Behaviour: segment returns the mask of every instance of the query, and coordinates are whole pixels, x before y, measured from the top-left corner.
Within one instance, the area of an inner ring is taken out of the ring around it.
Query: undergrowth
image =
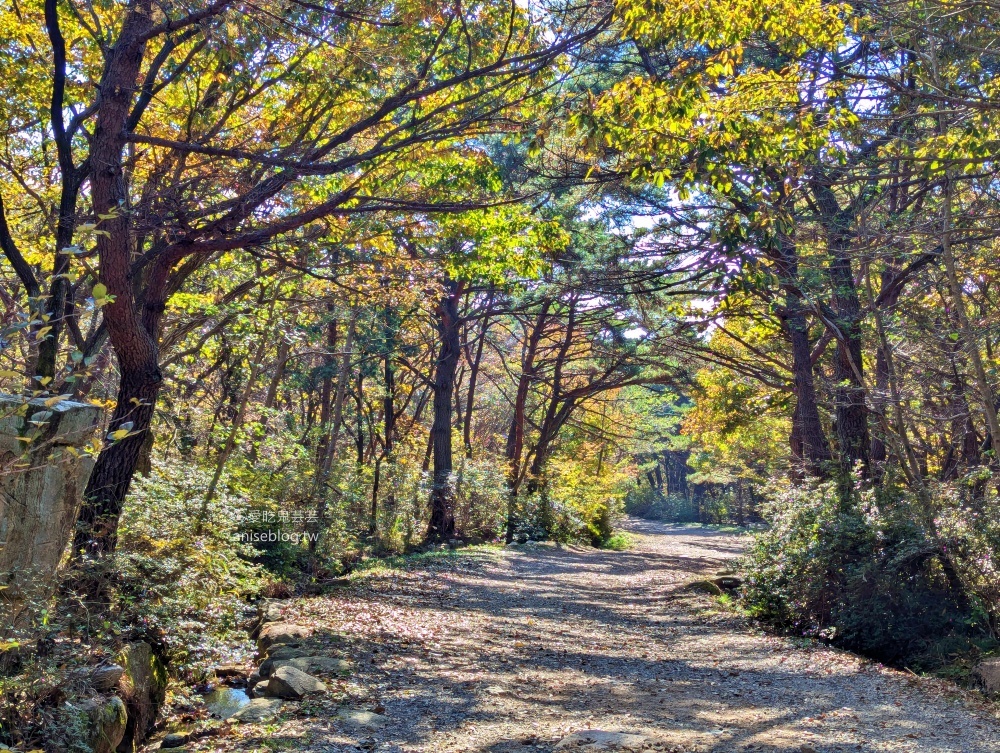
[[[843,494],[833,481],[786,489],[774,496],[767,511],[772,527],[756,537],[744,561],[743,602],[749,614],[787,634],[814,637],[890,664],[919,672],[955,672],[1000,647],[976,581],[966,561],[974,531],[948,536],[926,511],[925,502],[902,492],[876,497],[871,493]]]

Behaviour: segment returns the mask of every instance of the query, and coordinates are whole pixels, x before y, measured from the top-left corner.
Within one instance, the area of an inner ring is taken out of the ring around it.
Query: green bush
[[[949,546],[932,527],[934,522],[911,495],[899,494],[877,500],[870,494],[841,495],[833,482],[788,489],[776,495],[766,510],[772,527],[757,537],[745,561],[746,578],[743,598],[751,614],[790,633],[819,637],[886,662],[924,670],[938,668],[947,662],[949,652],[974,653],[993,642],[983,608],[958,577]],[[926,526],[913,522],[926,519]]]
[[[112,564],[114,608],[124,630],[141,629],[151,636],[160,636],[170,651],[171,670],[179,674],[200,670],[209,660],[222,657],[234,640],[243,641],[246,635],[239,628],[244,620],[248,599],[259,593],[269,580],[265,572],[253,562],[259,551],[240,540],[241,520],[251,508],[249,499],[225,491],[226,484],[220,484],[220,491],[206,507],[203,503],[212,472],[174,461],[169,464],[155,463],[149,476],[135,478],[120,526],[120,544]]]
[[[660,490],[650,487],[646,482],[639,485],[631,485],[624,501],[624,508],[628,514],[648,519],[675,522],[698,522],[700,517],[691,500],[686,496],[674,494],[666,495]]]

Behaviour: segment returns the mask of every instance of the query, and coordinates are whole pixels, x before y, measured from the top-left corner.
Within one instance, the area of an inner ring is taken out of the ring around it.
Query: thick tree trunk
[[[172,258],[163,258],[150,274],[142,315],[136,307],[132,269],[133,236],[128,213],[122,209],[129,205],[123,164],[124,132],[145,49],[144,34],[151,24],[151,8],[148,0],[131,3],[124,19],[119,40],[108,53],[91,143],[90,162],[96,166],[90,180],[93,207],[103,232],[96,239],[102,281],[115,301],[103,307],[104,320],[119,363],[120,377],[117,404],[109,425],[111,433],[131,426],[128,437],[108,442],[98,457],[86,491],[74,543],[76,548],[97,555],[112,551],[116,543],[119,517],[149,428],[162,382],[154,336],[163,309]]]
[[[33,381],[33,389],[51,389],[56,386],[50,382],[55,376],[62,331],[73,314],[74,303],[70,297],[71,285],[67,275],[71,257],[62,251],[72,245],[77,221],[77,205],[81,187],[89,169],[87,165],[74,166],[72,134],[67,132],[64,121],[64,98],[66,79],[66,43],[61,31],[57,3],[53,0],[44,3],[45,24],[53,51],[54,72],[50,116],[61,177],[61,188],[58,217],[56,222],[55,245],[50,290],[45,301],[46,327],[48,331],[38,344],[35,363],[29,365],[31,377],[41,377],[43,381]],[[141,19],[134,19],[137,31]]]
[[[833,323],[837,329],[838,352],[836,361],[835,376],[837,383],[835,395],[836,424],[841,464],[845,471],[849,471],[859,464],[863,476],[867,478],[870,472],[870,443],[865,390],[863,382],[863,370],[860,303],[849,258],[843,254],[839,254],[830,265],[829,272],[834,292],[833,299],[836,319]]]
[[[812,368],[811,346],[809,341],[808,324],[799,288],[797,251],[791,242],[785,242],[778,251],[777,258],[779,274],[785,295],[785,305],[782,318],[791,344],[793,367],[794,391],[797,399],[793,417],[793,426],[791,440],[793,451],[800,448],[801,457],[808,471],[814,475],[825,475],[831,455],[820,418]]]
[[[824,178],[815,181],[812,188],[826,230],[831,258],[827,268],[832,290],[833,317],[824,317],[824,324],[832,331],[838,345],[838,351],[835,363],[835,422],[839,447],[841,468],[847,474],[859,463],[863,475],[868,478],[870,470],[870,444],[863,372],[860,302],[849,255],[854,236],[852,229],[853,212],[842,208],[828,180]]]
[[[463,285],[453,281],[447,281],[447,295],[439,302],[437,327],[440,344],[440,349],[435,372],[433,395],[434,418],[430,436],[433,458],[433,479],[431,497],[431,514],[426,539],[433,542],[447,541],[455,535],[452,436],[452,411],[454,384],[461,350],[458,305]]]
[[[836,412],[837,442],[840,446],[840,462],[842,470],[848,473],[860,463],[862,475],[868,477],[870,470],[870,444],[868,428],[868,411],[865,404],[864,365],[861,356],[861,303],[851,267],[850,251],[854,236],[851,226],[854,221],[851,210],[843,209],[828,181],[824,179],[813,183],[813,194],[819,207],[826,230],[831,256],[827,271],[832,291],[833,316],[825,318],[824,324],[831,329],[837,342],[837,357],[834,368],[835,387],[834,392],[834,408]]]
[[[803,456],[810,472],[816,475],[823,475],[825,471],[823,465],[832,459],[820,418],[811,362],[811,349],[808,336],[808,324],[797,299],[789,296],[786,320],[792,345],[794,383],[797,402],[794,419],[795,423],[794,432],[801,443]]]
[[[84,495],[85,500],[79,515],[73,550],[97,556],[112,552],[116,546],[118,524],[126,496],[133,477],[162,383],[162,375],[154,363],[151,368],[122,370],[117,399],[117,404],[109,425],[112,432],[123,427],[127,422],[132,424],[131,433],[123,439],[109,442],[99,454]]]

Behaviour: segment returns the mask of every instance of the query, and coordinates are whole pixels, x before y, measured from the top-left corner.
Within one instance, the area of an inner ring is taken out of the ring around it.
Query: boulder
[[[320,585],[326,589],[337,588],[344,588],[352,585],[352,578],[344,576],[346,577],[340,577],[327,579],[320,582]]]
[[[90,674],[88,678],[91,684],[96,690],[103,691],[110,691],[118,685],[125,672],[124,667],[116,664],[112,664],[95,668]]]
[[[628,733],[597,730],[584,730],[565,737],[555,746],[554,750],[576,753],[593,753],[630,752],[647,750],[651,745],[650,740],[644,736]]]
[[[251,687],[248,687],[247,694],[249,698],[253,699],[266,698],[266,688],[267,684],[266,681],[259,681]]]
[[[326,685],[316,678],[291,666],[284,666],[276,669],[271,676],[266,687],[266,695],[273,698],[300,699],[306,695],[313,693],[326,691]]]
[[[295,646],[281,644],[277,644],[267,649],[264,654],[266,659],[283,660],[309,656],[309,652],[305,649]]]
[[[265,678],[271,676],[276,669],[285,666],[292,667],[303,672],[310,673],[318,672],[330,674],[343,674],[350,671],[351,666],[348,661],[337,658],[321,656],[303,656],[286,659],[276,659],[268,658],[260,665],[259,672],[260,676]]]
[[[973,670],[973,676],[986,694],[990,696],[1000,697],[1000,656],[980,662]]]
[[[128,713],[128,723],[119,750],[123,753],[132,753],[138,751],[155,724],[157,715],[164,702],[168,678],[166,669],[149,644],[144,642],[128,644],[118,655],[116,661],[125,669],[119,684],[120,694],[125,703]]]
[[[118,696],[89,700],[81,706],[79,715],[85,730],[85,744],[95,753],[114,753],[124,738],[128,721],[126,705]]]
[[[257,614],[246,624],[246,628],[251,638],[257,638],[261,629],[266,624],[276,622],[280,622],[282,618],[280,607],[275,602],[265,601],[258,606]]]
[[[722,595],[723,591],[713,580],[699,580],[690,583],[684,586],[684,590],[704,593],[716,596]]]
[[[230,665],[222,665],[214,668],[213,672],[216,677],[220,679],[229,679],[233,678],[240,679],[245,679],[248,674],[247,670],[243,667],[239,665],[232,664]]]
[[[276,669],[282,666],[293,666],[303,671],[308,671],[308,666],[294,663],[300,661],[299,657],[282,659],[269,658],[265,659],[260,665],[257,671],[261,678],[269,678]]]
[[[263,653],[270,647],[278,644],[296,646],[304,639],[311,635],[311,628],[291,623],[276,622],[266,624],[260,629],[257,641],[258,650]]]
[[[161,742],[160,748],[163,749],[179,748],[185,745],[189,740],[189,735],[178,733],[170,733]]]
[[[267,721],[277,715],[281,711],[283,704],[283,700],[276,698],[256,698],[252,700],[231,718],[240,722],[250,723]]]
[[[124,674],[124,667],[116,664],[94,667],[84,667],[73,671],[68,678],[70,682],[81,681],[91,686],[96,690],[103,692],[110,691],[116,687]]]
[[[308,662],[308,673],[317,672],[331,674],[345,674],[349,673],[352,667],[351,663],[347,660],[339,658],[323,656],[310,656],[303,659]]]
[[[36,606],[45,603],[52,592],[58,567],[72,535],[82,499],[94,462],[90,454],[78,450],[88,441],[97,427],[100,411],[96,406],[67,400],[26,399],[20,396],[0,395],[0,456],[3,460],[4,473],[0,475],[0,581],[4,584],[0,615],[5,625],[28,624]],[[26,451],[24,436],[32,436],[35,440]]]

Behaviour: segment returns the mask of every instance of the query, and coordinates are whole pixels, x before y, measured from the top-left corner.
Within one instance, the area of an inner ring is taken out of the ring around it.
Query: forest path
[[[336,689],[349,707],[380,714],[343,719],[321,712],[287,721],[269,733],[267,749],[337,752],[362,750],[398,753],[529,753],[553,750],[568,733],[589,728],[645,735],[644,750],[733,752],[738,751],[863,751],[984,753],[1000,751],[1000,723],[995,712],[944,682],[921,679],[813,643],[764,635],[741,618],[720,610],[710,598],[678,589],[697,575],[713,573],[741,551],[744,542],[736,535],[629,519],[634,547],[624,552],[533,546],[497,554],[471,553],[405,571],[372,573],[360,588],[298,602],[288,616],[344,636],[344,653],[356,663],[356,673]]]

